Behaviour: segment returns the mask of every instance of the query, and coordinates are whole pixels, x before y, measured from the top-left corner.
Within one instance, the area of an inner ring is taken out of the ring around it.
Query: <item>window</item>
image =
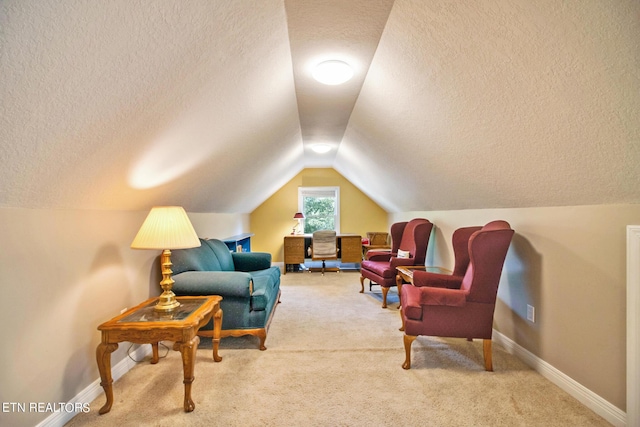
[[[335,230],[338,234],[340,231],[340,218],[339,214],[340,210],[339,204],[340,196],[340,187],[299,187],[298,192],[298,203],[299,211],[303,213],[305,217],[303,221],[305,234],[310,234],[318,230]]]

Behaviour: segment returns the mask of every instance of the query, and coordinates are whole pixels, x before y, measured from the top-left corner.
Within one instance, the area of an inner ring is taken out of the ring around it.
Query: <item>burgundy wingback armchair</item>
[[[382,309],[387,307],[387,295],[390,288],[396,285],[396,266],[403,266],[424,265],[426,256],[427,248],[433,225],[428,219],[417,218],[407,222],[394,223],[391,227],[392,246],[391,251],[368,251],[366,260],[361,263],[361,275],[360,279],[361,287],[360,293],[364,293],[364,280],[367,279],[381,286],[383,297]],[[409,258],[398,257],[398,251],[408,252]]]
[[[452,236],[452,245],[455,261],[453,270],[451,274],[446,274],[427,272],[422,272],[418,273],[419,281],[424,282],[428,281],[431,284],[428,286],[433,286],[456,289],[460,288],[464,275],[465,275],[470,261],[469,256],[469,241],[473,233],[482,229],[482,226],[473,226],[469,227],[465,227],[455,230]],[[414,273],[414,283],[415,281],[415,271]]]
[[[452,282],[443,282],[432,274],[416,270],[413,276],[414,286],[402,286],[402,307],[401,315],[404,333],[405,360],[403,369],[411,369],[411,345],[418,335],[465,338],[471,340],[475,338],[483,339],[485,369],[492,372],[491,343],[494,312],[498,287],[506,255],[514,232],[506,221],[493,221],[472,234],[468,242],[469,263],[464,276],[460,283],[459,289],[451,289]]]

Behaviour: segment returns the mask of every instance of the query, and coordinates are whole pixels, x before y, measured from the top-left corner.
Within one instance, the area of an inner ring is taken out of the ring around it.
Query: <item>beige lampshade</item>
[[[161,206],[152,208],[133,241],[131,245],[132,249],[179,249],[197,247],[201,245],[200,241],[184,209],[179,206]]]

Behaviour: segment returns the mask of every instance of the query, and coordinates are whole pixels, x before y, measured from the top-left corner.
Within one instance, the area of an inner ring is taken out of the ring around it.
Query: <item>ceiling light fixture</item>
[[[312,74],[315,79],[320,82],[327,85],[339,85],[351,79],[354,73],[350,65],[345,62],[338,60],[329,60],[320,63],[315,67]]]
[[[317,153],[326,153],[331,150],[331,146],[327,144],[315,144],[311,146],[312,150],[316,152]]]

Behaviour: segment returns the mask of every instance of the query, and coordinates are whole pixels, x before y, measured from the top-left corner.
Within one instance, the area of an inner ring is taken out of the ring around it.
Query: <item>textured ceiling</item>
[[[389,212],[403,211],[625,203],[640,203],[640,2],[633,0],[609,2],[598,0],[479,0],[467,3],[456,0],[343,0],[168,1],[1,0],[0,13],[0,207],[108,209],[146,209],[155,204],[179,204],[193,212],[250,212],[305,167],[333,167]],[[324,86],[309,79],[309,66],[331,55],[354,64],[355,78],[343,86]],[[334,150],[322,156],[310,152],[308,145],[320,140],[332,143]]]

